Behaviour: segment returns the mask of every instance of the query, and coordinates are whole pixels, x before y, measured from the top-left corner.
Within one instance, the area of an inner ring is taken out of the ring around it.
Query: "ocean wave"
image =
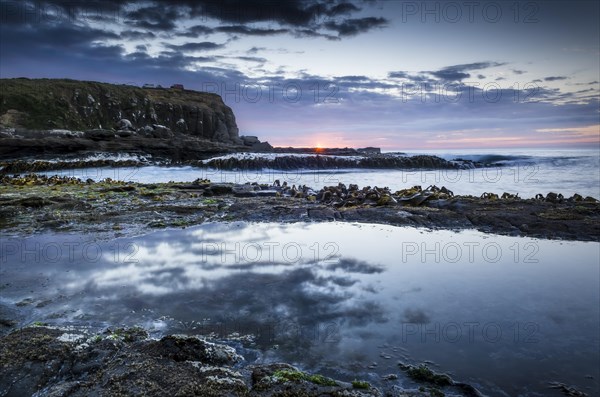
[[[297,153],[252,153],[244,152],[242,153],[235,153],[214,157],[200,161],[200,163],[207,164],[216,161],[231,160],[229,159],[240,160],[249,160],[254,161],[258,160],[267,161],[273,161],[277,159],[290,157],[291,158],[297,158],[302,159],[320,157],[318,156],[329,158],[341,158],[347,160],[355,160],[357,161],[364,158],[364,156],[321,155],[317,154]]]
[[[533,156],[519,155],[488,154],[475,154],[471,155],[452,156],[454,160],[468,160],[488,165],[496,165],[509,163],[530,162],[535,162],[535,158]]]
[[[52,164],[75,163],[91,163],[104,161],[109,162],[128,162],[151,163],[156,160],[150,155],[134,153],[121,153],[99,152],[91,152],[83,154],[41,157],[33,159],[21,159],[24,161],[28,161],[32,163],[40,163],[40,162]]]

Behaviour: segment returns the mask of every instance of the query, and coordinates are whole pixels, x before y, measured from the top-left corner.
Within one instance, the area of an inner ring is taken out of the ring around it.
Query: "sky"
[[[254,135],[276,146],[380,147],[385,150],[491,148],[600,148],[600,10],[598,1],[514,1],[288,0],[173,0],[135,1],[120,0],[92,1],[0,0],[0,77],[66,78],[122,84],[183,84],[186,88],[218,93],[234,111],[241,135]]]

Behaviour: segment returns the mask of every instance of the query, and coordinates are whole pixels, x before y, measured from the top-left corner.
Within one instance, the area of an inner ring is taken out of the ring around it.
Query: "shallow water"
[[[429,153],[448,159],[460,158],[486,162],[492,165],[502,165],[485,168],[458,170],[379,170],[359,169],[315,170],[297,170],[287,171],[275,170],[227,171],[189,167],[164,167],[152,166],[121,168],[92,168],[44,172],[47,176],[56,174],[88,179],[100,180],[108,177],[113,179],[145,183],[170,182],[188,182],[197,179],[209,179],[214,182],[247,183],[252,182],[272,184],[276,179],[292,184],[305,185],[316,189],[340,183],[349,184],[353,183],[362,186],[387,186],[394,190],[420,185],[424,188],[430,185],[445,186],[456,194],[480,196],[484,192],[519,194],[523,198],[530,198],[539,193],[544,195],[552,191],[569,197],[576,193],[585,196],[600,198],[600,175],[597,171],[600,167],[600,155],[597,150],[553,151],[529,151],[484,152],[478,151],[436,152]],[[423,154],[417,152],[409,154]]]
[[[380,374],[399,373],[396,362],[417,363],[430,360],[438,371],[449,372],[458,380],[471,383],[488,395],[561,395],[547,388],[548,382],[557,381],[573,385],[593,396],[599,393],[600,271],[600,243],[551,241],[490,235],[474,232],[433,231],[377,225],[337,223],[315,224],[276,224],[218,223],[105,242],[74,235],[42,235],[24,239],[3,238],[0,262],[1,300],[12,305],[30,297],[33,302],[21,306],[27,321],[79,324],[101,327],[111,324],[140,325],[152,329],[156,336],[164,333],[213,334],[224,338],[251,335],[261,355],[253,358],[260,361],[285,360],[309,370],[327,372],[327,366],[341,367],[341,376],[377,379]],[[398,382],[410,384],[402,375]]]

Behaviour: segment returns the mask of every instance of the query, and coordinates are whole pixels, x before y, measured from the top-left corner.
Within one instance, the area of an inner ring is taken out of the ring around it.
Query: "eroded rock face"
[[[0,128],[25,128],[34,130],[61,129],[75,130],[108,129],[138,131],[144,131],[147,127],[160,126],[171,131],[224,143],[240,144],[239,133],[234,114],[218,95],[188,90],[153,88],[144,89],[133,86],[69,80],[45,79],[0,79]]]

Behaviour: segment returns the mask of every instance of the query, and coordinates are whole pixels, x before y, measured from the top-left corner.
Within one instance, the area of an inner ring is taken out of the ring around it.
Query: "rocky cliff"
[[[43,130],[62,129],[80,131],[99,129],[128,131],[134,134],[164,138],[168,138],[176,133],[228,144],[243,144],[238,135],[238,130],[232,109],[224,104],[220,96],[215,94],[172,88],[141,88],[133,86],[71,80],[18,78],[20,79],[0,79],[0,127],[33,130]]]

